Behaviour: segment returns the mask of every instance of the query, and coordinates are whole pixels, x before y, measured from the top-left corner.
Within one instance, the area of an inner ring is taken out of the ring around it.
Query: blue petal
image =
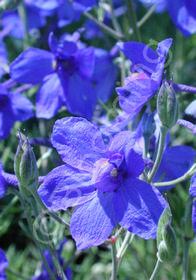
[[[191,179],[191,182],[189,191],[190,195],[194,196],[195,198],[196,196],[196,175],[195,173]]]
[[[97,98],[101,100],[101,101],[105,103],[110,97],[113,91],[116,82],[117,76],[117,70],[116,66],[112,63],[112,60],[108,52],[104,50],[100,49],[95,49],[95,63],[93,75],[91,79],[96,85]]]
[[[79,50],[77,56],[76,55],[76,60],[78,67],[78,72],[80,76],[86,79],[91,77],[94,69],[94,59],[95,61],[94,52],[94,48],[92,47],[88,47],[90,48],[83,48]]]
[[[158,61],[158,57],[155,51],[150,48],[149,46],[142,43],[134,42],[129,42],[125,43],[119,42],[121,43],[117,43],[117,45],[127,58],[131,60],[133,65],[132,66],[132,72],[138,72],[138,70],[141,70],[145,72],[150,74],[155,71]]]
[[[7,52],[6,47],[3,41],[2,42],[0,38],[0,79],[5,72],[4,68],[2,67],[6,66],[4,65],[8,63]]]
[[[134,151],[131,147],[131,145],[127,144],[129,150],[126,156],[126,161],[127,171],[129,175],[129,176],[133,177],[137,177],[143,172],[145,165],[144,161],[141,155]]]
[[[179,29],[185,36],[189,36],[195,33],[196,31],[196,16],[195,1],[193,0],[185,1],[187,0],[173,0],[168,6],[169,12],[172,19],[174,23]]]
[[[162,158],[162,160],[158,170],[155,176],[153,181],[155,182],[159,180],[163,177],[162,182],[173,180],[178,178],[185,174],[190,168],[193,165],[195,157],[195,150],[189,146],[185,146],[181,145],[183,146],[174,146],[166,149]],[[170,186],[160,187],[158,188],[160,191],[164,191],[172,188],[174,185]]]
[[[13,111],[12,110],[11,103],[10,99],[8,99],[8,103],[0,112],[0,141],[8,136],[13,125],[15,120],[14,117]]]
[[[1,198],[5,195],[7,188],[6,182],[2,174],[3,170],[3,167],[1,161],[0,162],[0,198]]]
[[[159,86],[159,84],[151,79],[146,77],[144,74],[141,74],[135,78],[130,80],[125,87],[120,87],[116,88],[116,90],[119,96],[119,104],[121,108],[133,118],[138,114],[144,105],[156,92]]]
[[[102,138],[101,132],[92,124],[83,118],[72,117],[68,118],[64,118],[55,122],[52,137],[52,143],[53,145],[61,156],[63,161],[74,167],[79,169],[88,171],[92,170],[94,164],[96,160],[100,159],[104,154],[106,152],[106,148]]]
[[[114,203],[116,216],[118,221],[121,226],[127,229],[134,234],[135,234],[142,238],[147,239],[152,238],[156,238],[156,234],[158,222],[161,215],[166,205],[166,202],[162,196],[156,188],[138,179],[134,179],[129,176],[124,183],[114,194]]]
[[[17,92],[9,92],[11,103],[12,108],[15,120],[23,122],[33,117],[34,116],[34,112],[33,109],[34,109],[33,105],[30,100],[25,97],[21,94]]]
[[[192,222],[193,228],[196,234],[196,199],[193,204],[192,215]]]
[[[113,153],[123,153],[124,155],[126,145],[128,145],[131,149],[135,143],[136,140],[135,135],[133,132],[129,131],[124,131],[120,132],[113,137],[109,145],[108,150]]]
[[[23,38],[25,30],[24,25],[22,21],[17,12],[18,11],[8,11],[3,13],[1,18],[1,22],[4,30],[8,32],[9,35],[20,39]]]
[[[91,200],[82,205],[77,207],[72,216],[71,223],[71,228],[70,226],[72,237],[75,239],[77,248],[78,250],[82,250],[86,249],[91,246],[97,246],[103,243],[109,236],[112,232],[117,223],[113,207],[113,193],[101,193]]]
[[[10,76],[15,80],[18,82],[23,83],[29,83],[34,84],[41,83],[44,77],[54,72],[53,66],[52,65],[54,57],[53,54],[47,51],[35,48],[29,48],[18,56],[11,64],[10,67]]]
[[[39,188],[38,192],[41,198],[47,206],[49,208],[54,211],[61,210],[65,210],[69,207],[72,207],[84,203],[89,200],[93,198],[96,194],[95,189],[91,182],[91,175],[87,172],[81,171],[72,167],[68,165],[63,165],[52,170],[45,178],[44,182]]]
[[[0,276],[3,278],[1,278],[2,280],[6,279],[6,276],[3,272],[5,268],[9,265],[9,263],[3,250],[0,248]]]
[[[62,108],[64,95],[63,94],[63,89],[60,82],[59,78],[57,74],[51,74],[44,79],[44,83],[40,86],[39,90],[36,96],[36,117],[38,118],[42,118],[49,119],[56,115],[61,106]]]
[[[88,119],[92,118],[93,113],[97,102],[97,99],[96,92],[93,86],[89,80],[82,79],[79,75],[75,73],[71,76],[69,78],[67,93],[65,93],[66,101],[66,105],[69,112],[75,115],[84,117]]]

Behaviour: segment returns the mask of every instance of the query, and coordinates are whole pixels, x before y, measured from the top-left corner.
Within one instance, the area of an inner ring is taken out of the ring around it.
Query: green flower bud
[[[24,196],[29,196],[32,194],[29,192],[30,188],[36,188],[38,184],[38,177],[39,175],[37,167],[36,160],[34,153],[29,143],[27,137],[25,140],[23,144],[22,143],[22,139],[20,135],[20,138],[19,143],[15,157],[14,165],[15,173],[18,179],[19,183],[20,190],[21,190]]]
[[[173,229],[170,225],[170,224],[169,220],[168,223],[165,224],[162,229],[162,236],[163,240],[159,244],[157,256],[161,262],[171,262],[175,261],[177,253],[177,245],[175,233]]]
[[[167,81],[164,81],[159,91],[157,101],[157,108],[158,114],[163,126],[170,128],[176,124],[178,117],[178,103],[177,101],[175,92],[172,86],[172,83],[169,85]]]
[[[192,220],[192,213],[193,201],[193,197],[189,197],[186,203],[185,211],[185,215],[182,219],[181,223],[184,237],[191,240],[195,238],[195,233],[193,229]]]

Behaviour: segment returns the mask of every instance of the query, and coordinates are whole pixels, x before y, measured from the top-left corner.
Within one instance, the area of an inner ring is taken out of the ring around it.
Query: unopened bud
[[[28,196],[30,195],[29,188],[36,188],[36,187],[38,183],[38,177],[39,175],[37,167],[36,160],[34,153],[29,143],[27,137],[24,142],[25,143],[22,143],[22,139],[20,135],[20,138],[19,143],[15,157],[14,165],[15,173],[18,179],[21,191],[22,191],[23,195]]]
[[[171,262],[175,261],[177,253],[177,245],[175,233],[172,227],[171,226],[169,220],[162,228],[162,236],[163,240],[159,244],[157,256],[161,262]]]
[[[157,108],[158,114],[163,126],[170,128],[176,124],[178,117],[178,103],[177,101],[175,92],[173,88],[172,83],[169,85],[167,81],[163,81],[163,83],[159,91],[157,101]]]

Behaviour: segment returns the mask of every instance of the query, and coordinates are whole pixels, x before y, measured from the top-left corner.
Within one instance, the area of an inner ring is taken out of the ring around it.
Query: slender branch
[[[157,279],[158,276],[161,268],[162,268],[163,263],[158,259],[156,265],[152,274],[149,280],[153,280]]]
[[[117,280],[117,264],[116,249],[116,243],[114,243],[116,242],[112,243],[112,251],[111,249],[112,256],[112,271],[111,280]]]
[[[136,41],[139,42],[141,42],[141,35],[139,29],[137,25],[137,19],[135,11],[134,4],[132,0],[126,0],[127,7],[128,11],[128,18],[130,22],[130,26],[131,24],[133,28],[133,33]]]
[[[189,254],[190,246],[192,242],[192,240],[188,239],[187,240],[184,236],[183,245],[183,271],[182,280],[188,280],[188,266]]]

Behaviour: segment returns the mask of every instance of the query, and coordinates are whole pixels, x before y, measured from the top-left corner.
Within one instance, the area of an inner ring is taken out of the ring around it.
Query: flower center
[[[109,159],[103,158],[97,161],[94,166],[93,171],[92,181],[94,184],[96,189],[103,192],[109,192],[116,191],[120,186],[122,182],[123,176],[122,178],[122,173],[119,168],[122,162],[123,158],[120,154],[116,154]]]
[[[9,99],[6,95],[2,94],[0,94],[0,112],[4,110],[5,108],[5,106],[6,108],[9,102]]]
[[[53,61],[53,67],[60,75],[67,76],[71,75],[78,70],[78,66],[77,65],[74,57],[72,56],[65,58],[58,56],[57,56],[55,61]]]

